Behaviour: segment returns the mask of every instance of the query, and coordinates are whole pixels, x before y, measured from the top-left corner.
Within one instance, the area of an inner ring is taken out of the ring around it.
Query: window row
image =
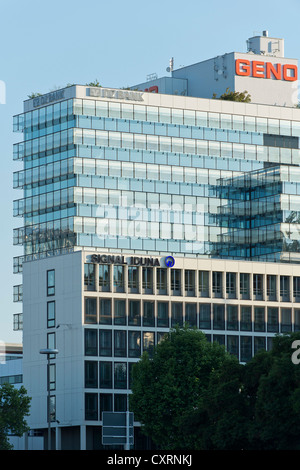
[[[85,388],[115,389],[131,389],[131,373],[134,362],[127,362],[85,361],[84,371],[85,369]]]
[[[121,362],[86,360],[84,369],[85,379],[84,388],[115,389],[131,389],[132,369],[134,362]],[[270,349],[272,345],[272,337],[257,336],[219,335],[207,335],[208,341],[217,342],[225,347],[229,353],[234,355],[242,362],[247,362],[260,350]]]
[[[85,393],[85,420],[102,421],[102,412],[105,411],[123,412],[128,410],[128,395],[125,393],[99,393]]]
[[[174,269],[117,265],[85,263],[84,268],[84,291],[95,291],[139,293],[184,296],[191,297],[212,298],[245,299],[290,302],[288,301],[300,302],[300,276],[243,273],[214,271],[203,271]]]
[[[264,144],[264,134],[252,133],[239,130],[221,129],[210,128],[202,126],[192,126],[163,123],[152,123],[148,121],[127,120],[121,119],[78,116],[76,126],[77,128],[132,133],[132,134],[159,135],[169,137],[176,137],[196,139],[202,139],[226,142],[262,145]],[[285,139],[295,139],[297,142],[297,137],[285,137]],[[268,143],[273,144],[275,140],[269,140]],[[280,139],[278,143],[286,144]],[[282,136],[277,136],[278,139],[284,137]]]
[[[84,345],[84,351],[86,356],[115,357],[122,357],[139,358],[143,352],[147,352],[151,356],[153,353],[155,344],[161,340],[165,333],[166,332],[157,332],[156,334],[152,331],[138,331],[116,330],[101,329],[101,330],[85,328]]]
[[[53,154],[53,149],[57,149],[57,152],[67,150],[69,145],[75,144],[74,140],[75,132],[74,127],[66,130],[60,131],[44,136],[22,142],[17,143],[13,145],[13,160],[23,159],[25,157],[30,157],[34,155],[45,156],[49,153]]]
[[[46,106],[41,107],[32,111],[13,116],[13,128],[14,132],[22,132],[25,130],[28,132],[38,130],[36,129],[41,129],[46,126],[51,126],[58,122],[62,122],[74,114],[73,109],[73,101],[74,100],[70,99]]]
[[[84,321],[86,325],[91,324],[127,326],[159,327],[166,328],[174,327],[177,325],[182,326],[186,323],[193,327],[205,329],[240,331],[271,332],[287,332],[300,330],[300,309],[257,306],[253,307],[245,305],[225,305],[220,303],[210,304],[203,303],[159,302],[128,300],[128,307],[126,300],[118,299],[114,300],[114,311],[111,299],[100,299],[99,313],[97,315],[97,299],[87,299],[85,301],[85,316]]]
[[[221,158],[215,158],[214,156],[198,155],[179,153],[164,152],[145,150],[121,148],[101,147],[82,145],[77,144],[77,157],[84,158],[117,161],[127,161],[135,163],[145,163],[161,165],[175,165],[183,167],[202,168],[212,169],[212,171],[217,172],[224,170],[233,172],[242,171],[253,171],[263,168],[263,163],[252,159],[248,159],[241,155],[240,158],[225,157]]]
[[[171,152],[177,154],[185,153],[185,154],[239,159],[277,162],[288,163],[296,162],[299,155],[299,149],[272,147],[267,147],[256,145],[214,141],[200,140],[176,137],[157,136],[151,135],[123,133],[111,131],[107,131],[80,129],[74,129],[74,144],[92,146],[144,150],[160,152]],[[55,146],[55,140],[52,145]],[[49,139],[49,146],[51,143]],[[25,149],[25,156],[27,154]]]
[[[142,121],[170,123],[180,125],[209,127],[213,128],[230,129],[251,132],[300,136],[300,122],[294,121],[241,115],[225,114],[213,112],[197,111],[182,109],[127,104],[107,101],[88,100],[74,99],[74,114],[81,115],[104,117]]]
[[[96,361],[94,366],[86,366],[86,376],[88,385],[97,385],[103,389],[109,389],[112,384],[117,385],[116,389],[121,389],[126,387],[131,388],[131,379],[132,363],[121,363],[101,362],[98,364]],[[255,337],[247,336],[238,336],[212,335],[214,336],[207,335],[208,341],[215,341],[224,346],[232,354],[237,356],[241,362],[247,362],[260,350],[270,350],[272,346],[272,338],[260,336]],[[85,395],[85,420],[102,420],[102,411],[108,411],[123,412],[128,410],[128,395],[125,393],[97,393],[87,392]]]

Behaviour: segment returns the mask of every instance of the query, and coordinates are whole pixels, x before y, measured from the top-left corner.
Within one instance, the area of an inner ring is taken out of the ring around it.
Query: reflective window
[[[106,388],[108,389],[112,388],[112,363],[110,362],[106,362],[100,361],[99,365],[100,373],[100,388]]]

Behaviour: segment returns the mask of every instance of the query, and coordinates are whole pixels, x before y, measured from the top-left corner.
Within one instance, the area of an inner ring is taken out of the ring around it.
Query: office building
[[[144,351],[151,353],[166,331],[173,326],[186,322],[203,330],[210,341],[218,341],[243,362],[248,361],[260,348],[270,348],[275,333],[300,330],[299,209],[300,185],[300,111],[297,107],[297,60],[284,58],[284,41],[264,35],[248,40],[248,53],[233,53],[170,72],[171,76],[150,80],[129,90],[76,85],[24,101],[24,112],[14,117],[14,131],[23,133],[23,140],[14,146],[14,160],[23,162],[23,168],[14,173],[14,188],[23,190],[23,197],[14,201],[14,215],[23,217],[23,225],[14,230],[14,243],[23,247],[23,252],[14,258],[14,270],[23,279],[14,289],[15,300],[23,303],[23,311],[15,316],[16,329],[22,327],[24,352],[23,367],[24,384],[32,398],[31,429],[40,430],[47,436],[47,391],[46,358],[39,354],[42,348],[57,348],[59,353],[51,359],[50,381],[53,440],[57,448],[101,449],[102,411],[123,411],[127,410],[132,366]],[[246,89],[252,99],[249,103],[218,99],[228,88],[242,92]],[[135,448],[145,448],[150,444],[141,436],[136,422]]]

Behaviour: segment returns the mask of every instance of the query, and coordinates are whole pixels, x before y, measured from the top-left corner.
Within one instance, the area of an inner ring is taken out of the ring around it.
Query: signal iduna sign
[[[293,64],[279,64],[281,63],[274,64],[270,62],[258,61],[252,61],[245,59],[236,59],[235,64],[235,69],[236,75],[243,76],[258,78],[271,79],[287,81],[292,82],[298,80],[298,73],[297,66]]]

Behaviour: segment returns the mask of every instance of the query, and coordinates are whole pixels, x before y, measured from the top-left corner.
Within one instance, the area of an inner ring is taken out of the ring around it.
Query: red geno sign
[[[262,78],[271,79],[272,77],[277,80],[291,81],[295,81],[298,79],[298,75],[297,66],[292,64],[273,64],[270,62],[255,61],[251,61],[243,59],[236,59],[236,74],[240,76],[249,76],[257,78]]]

